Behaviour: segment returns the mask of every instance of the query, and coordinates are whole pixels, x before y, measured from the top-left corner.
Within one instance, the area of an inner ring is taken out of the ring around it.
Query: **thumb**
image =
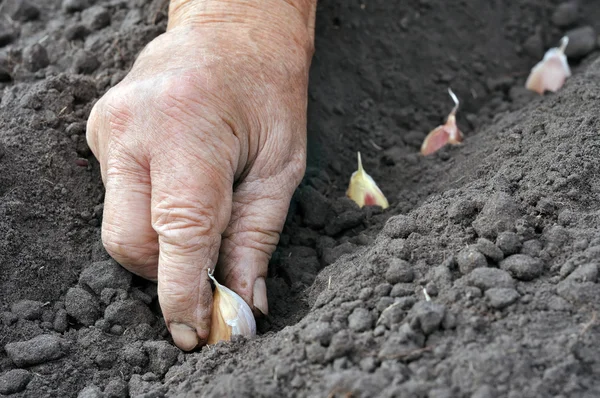
[[[268,305],[265,279],[267,275],[269,260],[279,240],[280,233],[283,228],[292,195],[303,173],[299,171],[300,178],[284,178],[287,173],[266,179],[253,179],[251,174],[246,178],[245,182],[239,185],[233,195],[232,214],[229,224],[223,235],[217,273],[226,286],[238,293],[253,309],[255,313],[268,314]]]

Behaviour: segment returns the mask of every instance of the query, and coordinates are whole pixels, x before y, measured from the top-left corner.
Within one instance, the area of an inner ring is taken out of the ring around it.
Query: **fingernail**
[[[268,315],[268,309],[267,292],[265,280],[263,277],[258,277],[255,281],[253,289],[253,303],[254,307],[260,311],[264,315]]]
[[[196,330],[187,325],[174,322],[170,324],[170,331],[175,344],[183,351],[190,351],[194,349],[198,344],[198,338]]]

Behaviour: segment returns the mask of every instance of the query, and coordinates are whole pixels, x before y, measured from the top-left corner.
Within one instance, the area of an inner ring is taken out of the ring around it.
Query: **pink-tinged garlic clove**
[[[388,201],[371,176],[364,171],[362,164],[360,152],[358,152],[358,169],[352,174],[346,195],[356,203],[359,207],[368,206],[379,206],[385,209],[390,206],[389,205]]]
[[[461,143],[463,140],[463,135],[456,123],[456,115],[459,105],[459,100],[450,88],[448,91],[455,104],[454,107],[448,116],[446,123],[435,128],[428,134],[423,142],[421,149],[421,154],[425,156],[432,154],[448,144],[456,145]]]
[[[568,63],[567,58],[564,52],[568,44],[568,37],[566,36],[561,39],[561,45],[557,48],[552,48],[548,50],[541,61],[533,67],[529,76],[526,82],[526,88],[541,95],[546,91],[556,92],[563,86],[567,78],[571,76],[571,72]]]

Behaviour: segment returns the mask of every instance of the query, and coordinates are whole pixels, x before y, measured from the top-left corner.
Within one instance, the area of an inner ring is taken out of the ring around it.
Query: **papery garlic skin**
[[[564,52],[569,42],[568,37],[564,36],[561,40],[561,47],[549,49],[545,54],[543,60],[534,66],[526,82],[526,88],[541,95],[546,91],[556,92],[563,86],[567,78],[571,76],[571,72],[568,63],[567,58]]]
[[[215,284],[216,288],[213,295],[213,308],[211,318],[211,329],[208,338],[208,344],[214,344],[220,341],[229,341],[233,335],[242,335],[248,337],[254,337],[256,334],[256,322],[251,310],[247,303],[236,293],[230,289],[218,283],[210,271],[208,273],[210,278]]]
[[[356,203],[359,207],[370,206],[379,206],[385,209],[389,207],[388,201],[371,176],[364,171],[361,158],[360,152],[358,152],[358,170],[353,173],[350,180],[349,186],[347,190],[346,195]]]
[[[460,144],[463,140],[463,135],[456,123],[456,115],[459,105],[459,100],[451,89],[447,89],[455,104],[454,107],[448,116],[445,124],[441,125],[430,131],[424,140],[421,149],[421,154],[425,156],[432,154],[436,152],[447,144],[455,145]]]

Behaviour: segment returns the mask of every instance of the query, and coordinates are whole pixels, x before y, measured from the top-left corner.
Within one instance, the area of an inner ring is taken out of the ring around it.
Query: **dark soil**
[[[99,241],[103,195],[99,168],[85,142],[85,122],[95,100],[123,78],[143,46],[166,29],[166,0],[0,0],[0,394],[22,397],[230,396],[325,397],[600,397],[600,289],[597,283],[600,260],[600,138],[599,131],[600,69],[596,41],[600,8],[591,0],[559,5],[558,1],[375,1],[321,0],[318,11],[316,48],[309,97],[309,169],[295,198],[268,278],[270,317],[259,321],[260,336],[250,341],[241,339],[185,354],[172,346],[158,308],[155,285],[131,276],[108,257]],[[574,75],[559,93],[540,97],[522,88],[530,68],[571,29],[571,59]],[[444,120],[452,105],[446,91],[450,85],[462,101],[457,120],[467,139],[426,159],[417,154],[425,134]],[[362,151],[364,165],[390,200],[390,209],[360,209],[343,197],[350,175],[356,167],[356,151]]]

